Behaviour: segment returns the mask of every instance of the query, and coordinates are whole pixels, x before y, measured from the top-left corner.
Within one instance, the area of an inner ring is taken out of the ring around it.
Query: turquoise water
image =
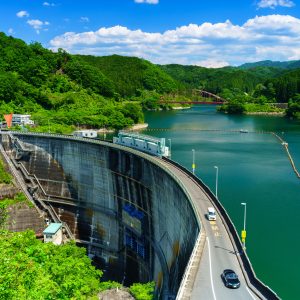
[[[191,170],[192,164],[192,149],[195,149],[196,174],[215,192],[216,170],[213,166],[218,166],[219,172],[218,197],[228,212],[238,231],[242,230],[244,209],[240,202],[247,202],[247,236],[246,245],[248,254],[257,275],[261,280],[272,288],[283,299],[300,299],[299,269],[300,265],[300,236],[298,231],[300,227],[300,181],[294,173],[284,149],[278,140],[272,134],[252,133],[250,131],[275,131],[289,144],[289,150],[300,172],[300,122],[272,116],[233,116],[217,113],[214,106],[196,106],[188,110],[176,111],[146,112],[145,117],[150,129],[144,133],[171,140],[172,158]],[[239,129],[247,129],[250,133],[240,133]],[[238,132],[229,132],[236,129]]]

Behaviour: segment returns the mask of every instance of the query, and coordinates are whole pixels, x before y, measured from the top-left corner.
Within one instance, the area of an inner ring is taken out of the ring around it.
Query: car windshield
[[[225,276],[229,279],[237,279],[238,278],[236,274],[234,273],[230,273]]]
[[[226,275],[226,278],[229,283],[235,284],[239,283],[239,281],[238,276],[234,273],[230,273]]]
[[[236,284],[239,283],[239,279],[237,278],[233,279],[228,279],[227,281],[232,284]]]

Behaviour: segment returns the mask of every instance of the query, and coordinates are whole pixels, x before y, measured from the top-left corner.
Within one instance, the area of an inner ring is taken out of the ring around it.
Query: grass
[[[12,181],[12,176],[7,172],[6,172],[4,164],[2,160],[0,158],[0,183],[10,184]]]

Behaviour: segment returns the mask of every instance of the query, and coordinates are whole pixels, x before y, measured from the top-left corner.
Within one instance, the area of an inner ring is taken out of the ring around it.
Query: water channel
[[[276,116],[239,116],[227,115],[216,112],[216,107],[199,105],[186,110],[174,111],[145,112],[145,120],[149,125],[149,129],[143,133],[159,137],[165,137],[172,148],[172,159],[180,163],[191,170],[192,166],[192,149],[195,150],[196,175],[202,179],[215,192],[216,172],[216,165],[219,171],[218,184],[218,197],[228,212],[238,231],[242,230],[243,224],[244,208],[240,202],[247,202],[247,218],[246,222],[247,236],[246,242],[247,252],[257,275],[264,283],[268,285],[283,299],[298,299],[300,295],[300,233],[300,180],[293,171],[284,148],[278,140],[272,135],[261,131],[273,131],[279,134],[289,145],[289,150],[299,171],[300,171],[300,122]],[[240,129],[248,130],[248,133],[239,133]]]

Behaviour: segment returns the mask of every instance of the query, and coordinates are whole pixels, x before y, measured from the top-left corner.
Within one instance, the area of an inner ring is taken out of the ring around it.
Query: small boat
[[[245,129],[240,129],[240,133],[248,133],[249,131]]]

